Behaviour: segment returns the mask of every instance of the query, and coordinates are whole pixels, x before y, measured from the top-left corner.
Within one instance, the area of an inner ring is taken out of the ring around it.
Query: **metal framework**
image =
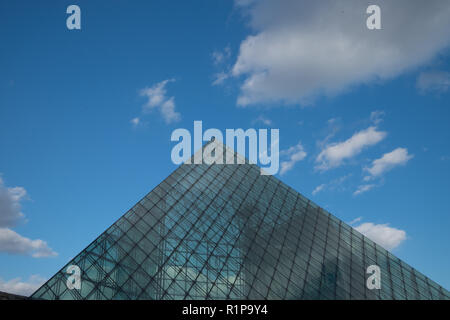
[[[183,164],[81,252],[31,296],[38,299],[450,299],[449,292],[349,226],[274,177],[262,175],[258,166],[246,163],[230,165]],[[371,290],[366,287],[366,270],[369,265],[378,265],[381,269],[381,290]],[[68,265],[77,265],[81,271],[81,289],[68,289]]]

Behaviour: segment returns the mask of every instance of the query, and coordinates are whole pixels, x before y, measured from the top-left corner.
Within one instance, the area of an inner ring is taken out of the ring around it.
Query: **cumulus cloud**
[[[32,257],[37,258],[48,257],[58,255],[47,244],[47,242],[39,239],[33,240],[29,239],[20,235],[14,231],[8,228],[0,228],[0,252],[5,252],[13,254],[31,255]]]
[[[237,101],[238,105],[244,106],[261,103],[309,104],[319,95],[334,95],[354,86],[380,80],[390,79],[430,61],[450,44],[450,2],[446,0],[398,0],[394,1],[382,0],[376,2],[381,8],[382,30],[368,30],[366,26],[366,9],[372,2],[368,0],[357,1],[331,0],[314,1],[300,0],[263,0],[259,1],[247,0],[239,0],[235,3],[244,13],[253,31],[241,44],[238,56],[231,71],[234,77],[243,77],[240,94]]]
[[[355,227],[355,229],[376,243],[383,247],[387,250],[393,250],[406,240],[406,232],[402,230],[391,227],[387,224],[376,224],[367,222]]]
[[[21,201],[25,199],[26,195],[26,190],[21,187],[6,187],[3,180],[0,175],[0,227],[11,227],[16,225],[19,221],[23,219],[24,215],[21,211]]]
[[[39,275],[31,275],[27,281],[23,281],[20,277],[16,278],[6,281],[0,278],[0,291],[26,296],[29,296],[41,286],[47,280]]]
[[[370,180],[375,177],[377,177],[397,166],[401,165],[405,165],[409,160],[413,158],[413,155],[409,154],[407,148],[398,148],[385,154],[380,158],[373,161],[371,167],[364,169],[369,172],[370,176],[367,176],[363,179],[366,181]]]
[[[26,197],[27,193],[23,187],[6,187],[0,176],[0,252],[5,252],[13,254],[19,254],[30,255],[36,258],[53,256],[57,255],[47,244],[45,241],[39,239],[33,240],[22,236],[10,229],[23,219],[24,215],[21,211],[21,201]]]
[[[300,141],[298,144],[289,148],[290,149],[280,151],[280,156],[283,157],[287,158],[287,160],[281,161],[281,164],[280,175],[283,175],[294,167],[296,163],[302,160],[306,157],[307,153],[305,151]]]
[[[141,96],[146,96],[148,99],[148,101],[144,107],[144,111],[149,111],[154,109],[158,109],[158,110],[165,121],[167,123],[177,122],[181,119],[181,115],[175,111],[175,97],[167,97],[167,91],[166,87],[167,83],[175,81],[173,79],[169,79],[158,83],[151,87],[144,88],[140,92]]]
[[[450,87],[450,73],[441,71],[435,71],[431,72],[422,72],[418,77],[416,83],[417,87],[421,93],[433,92],[437,93],[446,92]]]
[[[355,196],[366,192],[374,188],[376,186],[373,184],[366,184],[364,185],[360,185],[357,189],[353,194]]]
[[[377,127],[372,126],[364,130],[355,133],[352,137],[345,141],[327,145],[319,154],[316,159],[316,169],[325,170],[340,166],[344,160],[349,159],[357,155],[365,148],[376,144],[386,137],[386,132],[378,131]]]

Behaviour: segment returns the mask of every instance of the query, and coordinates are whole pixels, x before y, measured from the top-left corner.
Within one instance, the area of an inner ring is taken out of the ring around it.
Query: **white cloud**
[[[333,191],[342,191],[346,190],[346,187],[344,186],[344,182],[353,174],[349,174],[345,175],[332,180],[330,182],[326,183],[320,185],[314,189],[312,194],[314,195],[318,193],[319,192],[326,190]]]
[[[363,180],[368,181],[375,177],[377,177],[381,175],[385,172],[397,166],[401,165],[405,165],[409,160],[413,158],[413,155],[409,154],[407,148],[397,148],[391,152],[384,154],[381,158],[377,159],[372,162],[372,167],[364,169],[369,172],[370,176],[366,176]]]
[[[387,250],[392,250],[399,246],[402,242],[406,240],[406,232],[402,230],[391,227],[387,224],[376,224],[368,222],[369,223],[364,223],[354,228],[358,231],[376,243],[382,246]]]
[[[212,58],[215,65],[216,63],[216,65],[225,63],[230,57],[231,55],[231,50],[229,46],[226,46],[223,51],[221,51],[215,50],[212,54]]]
[[[450,44],[450,2],[446,0],[398,0],[394,1],[380,0],[376,3],[381,7],[382,30],[368,30],[366,26],[366,8],[373,3],[369,0],[356,1],[332,0],[311,1],[307,0],[263,0],[259,1],[245,0],[237,0],[236,5],[243,10],[253,32],[241,43],[238,57],[232,69],[233,77],[245,77],[237,103],[242,106],[261,103],[309,104],[318,94],[334,95],[353,86],[392,78],[428,62]]]
[[[286,161],[281,161],[281,164],[280,175],[284,175],[287,172],[293,168],[296,163],[302,160],[306,157],[307,153],[305,151],[300,141],[298,144],[289,148],[290,149],[280,151],[280,156],[288,157]]]
[[[225,72],[219,72],[214,75],[214,79],[215,78],[212,84],[213,85],[219,85],[223,84],[226,79],[229,78],[229,74]]]
[[[422,72],[418,77],[416,83],[417,87],[421,93],[434,92],[438,93],[442,92],[446,92],[450,87],[450,73],[441,71],[434,71],[432,72]]]
[[[138,117],[133,118],[131,121],[130,119],[130,123],[131,123],[133,127],[137,127],[140,123],[140,118]]]
[[[231,50],[229,46],[226,46],[223,51],[215,51],[212,53],[212,57],[215,67],[219,67],[224,69],[228,71],[221,71],[214,74],[214,79],[212,83],[213,86],[222,85],[225,81],[227,79],[230,77],[230,72],[229,70],[231,66],[230,66],[229,62],[231,55]]]
[[[322,184],[318,186],[312,191],[312,195],[316,195],[319,192],[323,190],[326,185],[327,184]]]
[[[170,123],[178,121],[181,119],[181,115],[175,111],[175,102],[174,97],[168,97],[166,87],[167,83],[175,81],[174,79],[169,79],[158,83],[151,87],[144,88],[140,92],[141,96],[146,96],[148,99],[148,101],[144,107],[144,111],[148,111],[154,109],[158,109],[166,123]]]
[[[327,121],[327,129],[323,132],[327,132],[326,136],[322,139],[317,141],[317,144],[316,142],[318,148],[323,149],[329,142],[341,129],[341,119],[339,118],[332,118],[328,120]]]
[[[273,124],[271,120],[261,115],[256,118],[256,119],[252,121],[253,124],[260,123],[261,123],[267,126],[271,126]]]
[[[358,217],[354,219],[347,224],[352,225],[362,220],[362,217]]]
[[[0,291],[26,296],[29,296],[41,286],[45,283],[46,279],[38,275],[33,275],[29,277],[28,281],[22,281],[21,277],[16,278],[6,281],[0,278]]]
[[[341,165],[345,159],[351,158],[359,154],[364,148],[378,143],[386,137],[386,132],[377,131],[377,128],[372,126],[364,130],[355,133],[352,137],[345,141],[338,143],[330,144],[325,147],[316,158],[316,169],[323,170],[327,170]]]
[[[181,117],[179,113],[175,111],[175,104],[174,99],[175,98],[171,97],[162,104],[160,110],[163,116],[167,123],[179,121]]]
[[[15,226],[22,218],[23,220],[24,215],[21,211],[21,201],[25,199],[27,193],[25,189],[21,187],[5,187],[3,180],[0,175],[0,227],[10,227]]]
[[[383,120],[385,113],[384,111],[377,110],[372,112],[371,111],[370,120],[376,125],[380,124]]]
[[[363,185],[360,185],[357,189],[357,190],[352,194],[356,196],[357,195],[361,194],[370,190],[374,188],[376,186],[373,184],[367,184]]]
[[[0,228],[0,252],[5,252],[13,254],[31,255],[32,257],[37,258],[48,257],[58,255],[47,244],[47,242],[39,239],[33,240],[29,239],[20,235],[14,231],[8,228]]]
[[[36,258],[52,256],[57,255],[47,244],[45,241],[39,239],[33,240],[22,236],[9,228],[15,226],[19,221],[23,220],[24,215],[21,211],[21,201],[24,200],[27,194],[26,190],[22,187],[6,187],[1,177],[0,178],[0,252],[4,252],[16,254],[29,254]]]

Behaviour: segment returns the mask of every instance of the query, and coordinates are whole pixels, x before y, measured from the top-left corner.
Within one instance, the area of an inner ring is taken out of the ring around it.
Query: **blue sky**
[[[177,128],[193,129],[193,120],[202,120],[204,128],[279,128],[282,169],[279,178],[341,219],[348,222],[393,251],[396,255],[448,289],[450,285],[450,199],[450,94],[450,5],[447,1],[375,2],[381,6],[382,30],[367,30],[365,2],[353,7],[349,1],[324,1],[319,4],[303,1],[168,1],[17,1],[1,1],[0,13],[0,290],[27,293],[51,276],[176,168],[170,159],[172,131]],[[67,30],[66,9],[72,3],[81,7],[81,30]]]

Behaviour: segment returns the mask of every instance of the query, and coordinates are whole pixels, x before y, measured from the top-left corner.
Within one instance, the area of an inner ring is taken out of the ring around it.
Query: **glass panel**
[[[44,299],[275,299],[433,299],[450,298],[449,292],[415,270],[341,221],[272,176],[262,176],[256,165],[189,165],[183,164],[90,245],[70,262],[81,268],[82,290],[69,290],[66,285],[67,277],[66,266],[38,290],[32,297]],[[380,266],[382,274],[382,289],[377,291],[366,289],[366,267],[372,264]]]

